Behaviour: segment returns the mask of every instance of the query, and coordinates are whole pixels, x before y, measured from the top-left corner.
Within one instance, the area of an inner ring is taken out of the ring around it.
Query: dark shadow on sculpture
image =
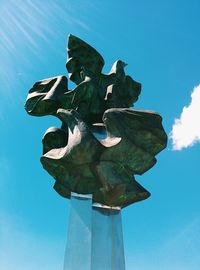
[[[167,136],[162,126],[162,118],[156,112],[129,109],[137,100],[141,90],[141,84],[135,81],[129,76],[125,74],[124,68],[126,64],[120,60],[115,62],[109,74],[101,74],[104,63],[102,56],[92,47],[77,37],[70,34],[68,44],[68,60],[66,66],[71,80],[78,85],[72,90],[68,89],[66,76],[59,76],[36,82],[29,92],[25,107],[28,113],[35,116],[53,115],[59,118],[62,123],[61,128],[49,128],[43,137],[43,155],[41,159],[42,166],[56,179],[54,187],[59,194],[70,199],[71,192],[86,194],[93,194],[93,201],[107,205],[124,207],[132,203],[148,198],[151,194],[135,181],[134,175],[141,175],[152,167],[156,162],[155,155],[166,147]],[[107,132],[107,137],[100,140],[95,134]]]

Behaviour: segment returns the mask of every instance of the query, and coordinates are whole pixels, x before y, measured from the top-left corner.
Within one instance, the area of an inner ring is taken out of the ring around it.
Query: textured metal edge
[[[115,210],[120,211],[121,209],[121,207],[117,206],[112,206],[104,205],[100,203],[93,203],[92,206],[97,208],[101,208]]]
[[[84,198],[88,199],[92,199],[93,195],[92,197],[92,194],[82,194],[71,192],[71,197]]]

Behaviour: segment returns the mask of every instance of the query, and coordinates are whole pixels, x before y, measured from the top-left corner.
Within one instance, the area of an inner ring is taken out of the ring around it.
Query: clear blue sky
[[[59,122],[52,117],[28,117],[23,107],[28,91],[37,80],[67,73],[65,68],[67,35],[71,33],[80,37],[96,48],[103,56],[106,62],[104,73],[108,72],[115,59],[121,59],[129,64],[125,71],[142,84],[142,92],[139,100],[134,108],[158,111],[163,117],[163,125],[169,135],[173,128],[174,149],[170,139],[167,149],[157,156],[158,162],[152,170],[136,179],[153,194],[148,200],[135,204],[123,210],[123,222],[125,249],[127,270],[200,270],[200,168],[199,164],[200,148],[200,124],[198,116],[200,112],[200,98],[196,93],[191,100],[191,93],[200,83],[200,0],[155,0],[149,1],[137,0],[100,0],[62,0],[56,1],[48,0],[0,0],[0,129],[1,133],[0,148],[0,270],[62,270],[66,233],[70,202],[62,198],[52,189],[54,181],[42,167],[39,160],[42,148],[41,139],[46,129],[51,126],[59,126]],[[181,128],[177,131],[178,123]]]

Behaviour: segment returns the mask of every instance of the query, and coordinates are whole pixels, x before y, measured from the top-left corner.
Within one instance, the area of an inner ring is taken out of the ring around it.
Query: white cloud
[[[175,119],[175,121],[173,125],[172,130],[170,134],[170,138],[172,139],[173,147],[174,150],[180,150],[187,147],[191,146],[198,141],[200,141],[200,122],[199,118],[200,114],[200,85],[198,85],[198,86],[194,88],[192,93],[191,96],[191,102],[188,107],[186,106],[185,105],[183,109],[179,119]]]
[[[59,270],[63,269],[64,247],[62,251],[62,246],[61,242],[54,239],[49,239],[40,235],[34,233],[27,229],[24,225],[21,219],[14,217],[14,218],[4,214],[4,215],[0,213],[0,269],[5,270],[45,270]]]

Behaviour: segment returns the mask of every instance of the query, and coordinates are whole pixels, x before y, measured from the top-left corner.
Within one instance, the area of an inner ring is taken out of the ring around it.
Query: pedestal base
[[[92,205],[92,195],[83,195],[72,193],[71,198],[71,209],[69,223],[68,236],[65,257],[64,270],[117,270],[125,270],[124,252],[121,217],[121,209],[116,207],[114,208],[108,207],[98,204]]]

